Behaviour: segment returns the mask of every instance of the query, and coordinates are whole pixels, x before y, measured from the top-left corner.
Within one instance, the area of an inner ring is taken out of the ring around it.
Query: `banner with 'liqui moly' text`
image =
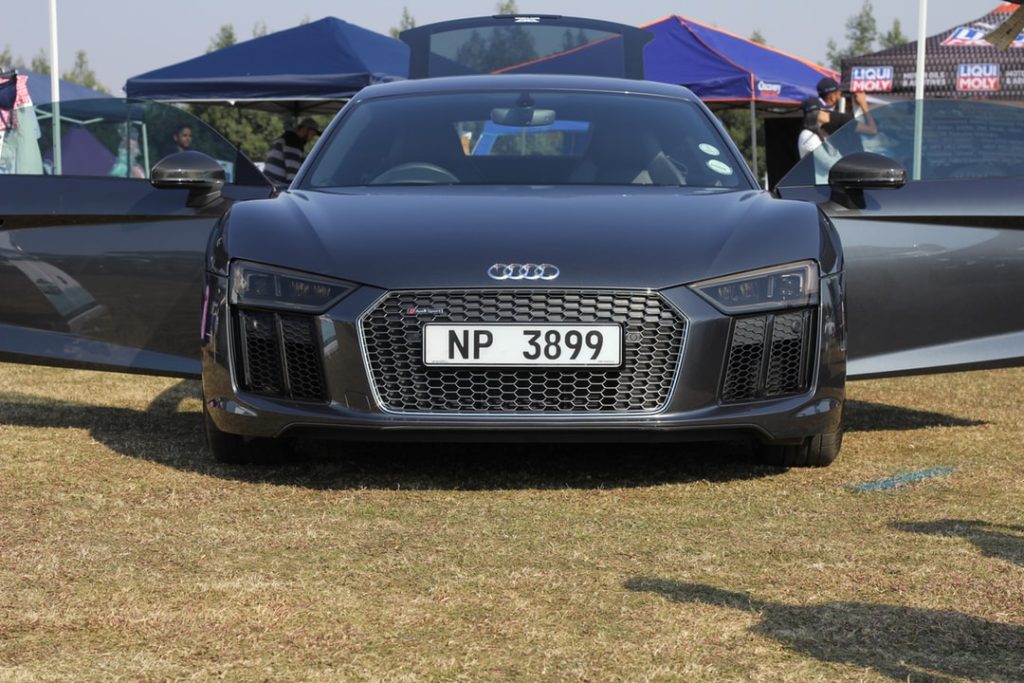
[[[1020,5],[1006,2],[983,17],[962,24],[927,38],[925,76],[925,96],[930,97],[1014,100],[1024,101],[1024,32],[1005,50],[995,48],[984,38],[992,29],[1002,24]],[[879,96],[914,97],[917,77],[916,61],[917,43],[913,42],[869,54],[852,57],[843,61],[841,73],[844,89]]]

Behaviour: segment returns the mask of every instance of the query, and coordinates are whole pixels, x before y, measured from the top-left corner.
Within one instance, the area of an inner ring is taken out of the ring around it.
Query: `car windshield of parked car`
[[[697,103],[670,97],[597,92],[500,90],[383,97],[354,103],[321,146],[299,186],[306,188],[325,188],[400,185],[621,185],[714,188],[750,188],[750,184],[734,151]]]
[[[267,181],[253,164],[217,132],[188,112],[165,104],[106,97],[102,98],[65,101],[56,106],[49,103],[20,107],[8,112],[6,119],[0,110],[0,175],[49,175],[106,177],[143,180],[148,179],[154,164],[167,155],[186,150],[204,152],[224,167],[226,182],[245,185],[266,185]]]
[[[827,185],[829,168],[844,155],[861,151],[874,152],[899,161],[908,171],[908,176],[927,181],[962,178],[1024,177],[1024,108],[1003,104],[970,100],[924,100],[922,110],[920,167],[915,175],[915,138],[917,103],[912,101],[894,103],[870,109],[877,132],[865,133],[864,116],[860,115],[827,138],[827,143],[808,154],[780,181],[779,186]]]

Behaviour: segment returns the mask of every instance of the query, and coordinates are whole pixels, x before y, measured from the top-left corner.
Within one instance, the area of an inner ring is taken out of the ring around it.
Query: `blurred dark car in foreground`
[[[498,17],[421,27],[410,35],[414,75],[460,74],[368,87],[351,100],[323,135],[290,188],[276,196],[248,161],[195,121],[201,150],[140,164],[150,180],[61,174],[0,176],[7,193],[0,256],[0,357],[10,360],[203,378],[205,428],[215,457],[240,462],[301,436],[380,439],[633,441],[749,438],[766,463],[827,466],[840,451],[846,370],[865,376],[1020,363],[1024,321],[1012,298],[1024,280],[1024,237],[1015,178],[907,179],[906,162],[866,152],[858,135],[818,176],[811,156],[770,194],[761,190],[714,116],[686,89],[634,79],[644,31],[601,22],[547,17]],[[126,102],[118,130],[91,135],[102,146],[118,150],[126,120],[144,143],[181,111]],[[491,72],[543,70],[552,56],[588,47],[598,50],[617,77]],[[905,137],[878,112],[880,126],[901,158]],[[485,46],[501,44],[507,60]]]

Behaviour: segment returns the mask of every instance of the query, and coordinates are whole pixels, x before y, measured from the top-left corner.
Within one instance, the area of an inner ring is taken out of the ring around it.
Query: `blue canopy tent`
[[[124,87],[129,98],[182,102],[217,102],[294,114],[336,110],[339,103],[369,84],[405,78],[410,53],[404,43],[333,17],[255,38],[185,61],[130,78]]]
[[[681,16],[672,15],[641,27],[656,35],[645,50],[645,71],[647,79],[686,86],[708,104],[751,104],[768,108],[782,108],[798,106],[806,97],[816,93],[815,85],[824,75],[838,79],[836,72],[798,57]]]
[[[51,103],[50,75],[19,69],[18,73],[27,77],[27,85],[33,104],[37,105]],[[65,80],[59,80],[59,93],[60,101],[65,101],[106,98],[111,96],[82,85]]]
[[[840,79],[836,72],[787,53],[678,15],[672,15],[641,27],[654,34],[655,38],[645,48],[645,74],[647,79],[686,86],[710,106],[728,106],[749,105],[751,114],[753,168],[757,173],[756,114],[757,108],[775,110],[797,107],[807,97],[816,93],[816,84],[824,76]]]

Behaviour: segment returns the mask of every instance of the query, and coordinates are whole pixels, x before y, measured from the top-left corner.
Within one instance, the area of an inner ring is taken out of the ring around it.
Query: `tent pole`
[[[59,83],[60,76],[58,50],[57,4],[55,0],[49,0],[49,23],[51,62],[50,67],[51,101],[53,114],[51,123],[52,131],[53,175],[62,175],[60,96]]]
[[[926,46],[927,0],[919,0],[919,14],[916,77],[915,88],[915,120],[914,155],[912,176],[914,180],[920,180],[921,174],[923,139],[923,122],[924,106]]]
[[[756,180],[758,178],[758,185],[760,182],[758,172],[757,137],[756,106],[756,102],[752,99],[750,103],[751,125],[751,148],[752,170]]]

